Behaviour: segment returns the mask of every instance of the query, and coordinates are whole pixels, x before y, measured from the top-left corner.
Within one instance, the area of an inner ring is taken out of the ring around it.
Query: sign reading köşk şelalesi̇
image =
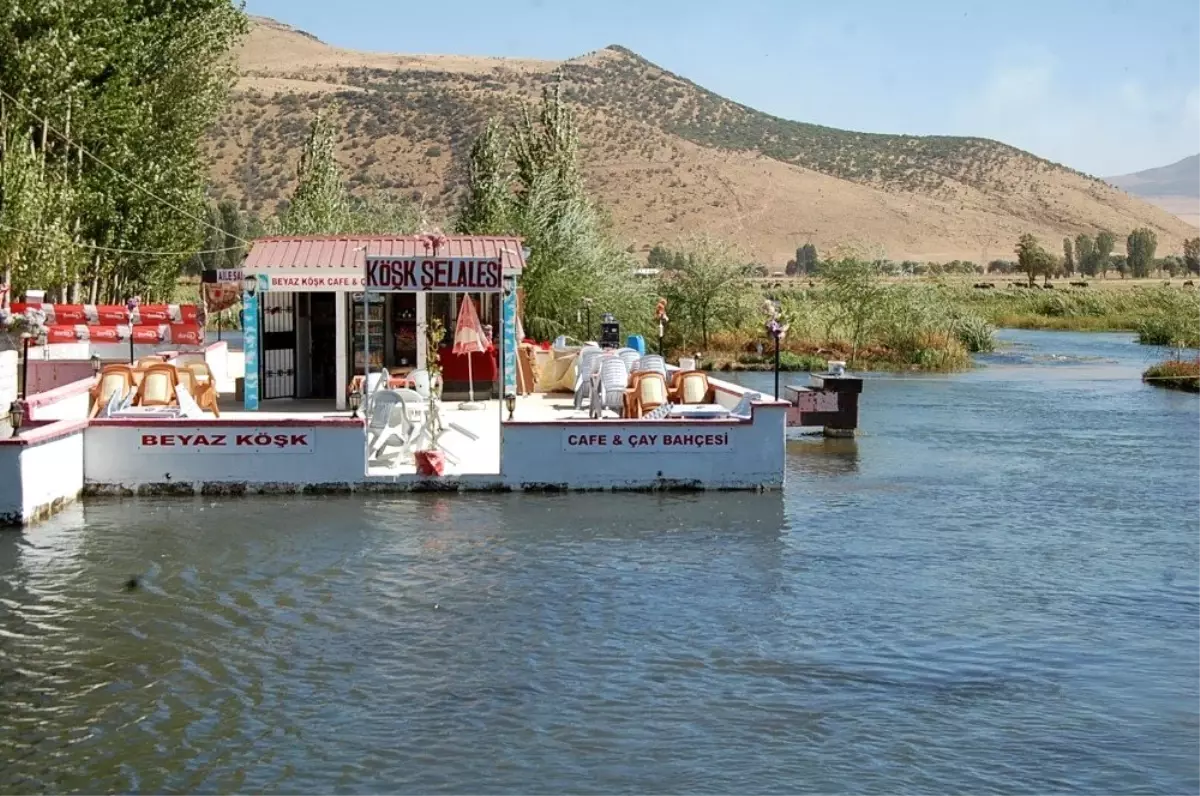
[[[502,266],[499,259],[475,258],[415,258],[367,257],[366,262],[366,274],[365,285],[366,290],[402,292],[500,292],[502,288]]]

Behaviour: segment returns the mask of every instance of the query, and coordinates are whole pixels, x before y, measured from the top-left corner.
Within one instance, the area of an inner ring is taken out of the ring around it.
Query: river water
[[[783,494],[478,496],[152,500],[88,503],[29,531],[0,536],[0,792],[196,792],[495,793],[815,792],[1194,793],[1200,790],[1200,582],[1200,405],[1195,396],[1142,386],[1137,376],[1151,354],[1123,335],[1007,332],[1009,348],[966,375],[871,378],[864,393],[863,432],[857,440],[798,439],[790,444]],[[769,389],[769,373],[745,378]]]

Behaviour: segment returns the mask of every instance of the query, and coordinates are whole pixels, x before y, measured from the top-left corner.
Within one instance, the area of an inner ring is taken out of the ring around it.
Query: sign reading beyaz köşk
[[[691,430],[673,431],[661,427],[653,431],[627,431],[589,430],[585,431],[563,430],[562,435],[563,452],[580,453],[611,453],[616,452],[639,453],[700,453],[716,451],[727,451],[732,449],[728,431],[710,432]]]
[[[398,292],[500,292],[502,288],[502,267],[499,259],[473,258],[416,258],[366,257],[366,290]]]
[[[311,429],[300,430],[263,428],[246,430],[236,427],[210,430],[192,429],[185,431],[140,430],[138,448],[141,453],[168,453],[185,455],[189,453],[228,454],[308,454],[313,452],[313,434]]]

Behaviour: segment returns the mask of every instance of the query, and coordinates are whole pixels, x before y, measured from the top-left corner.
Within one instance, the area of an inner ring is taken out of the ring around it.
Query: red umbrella
[[[459,407],[463,409],[482,407],[474,402],[473,377],[471,365],[471,354],[487,351],[488,342],[470,296],[465,294],[458,315],[452,352],[456,355],[467,355],[468,361],[469,401]]]

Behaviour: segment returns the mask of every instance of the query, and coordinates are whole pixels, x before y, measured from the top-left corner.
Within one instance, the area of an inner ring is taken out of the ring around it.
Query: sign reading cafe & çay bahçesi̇
[[[639,453],[702,453],[716,451],[727,451],[732,449],[728,431],[666,430],[661,426],[653,431],[637,431],[563,430],[562,435],[562,445],[564,452],[577,453],[611,453],[616,452]]]
[[[499,259],[366,257],[366,290],[393,292],[500,292],[502,288],[502,266]]]

